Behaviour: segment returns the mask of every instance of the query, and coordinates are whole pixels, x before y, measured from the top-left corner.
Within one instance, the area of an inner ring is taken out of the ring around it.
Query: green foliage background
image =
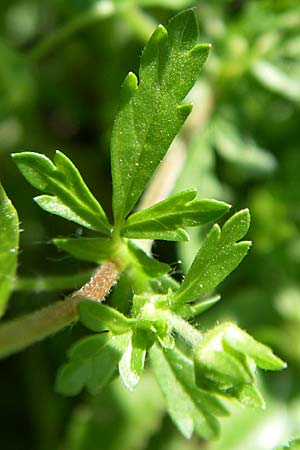
[[[204,443],[195,438],[186,442],[165,415],[160,392],[150,376],[145,378],[134,394],[128,393],[116,382],[96,398],[84,394],[70,401],[53,393],[53,380],[58,366],[64,361],[66,348],[85,331],[78,325],[1,363],[1,418],[0,447],[6,449],[127,450],[176,449],[251,450],[273,450],[300,432],[299,374],[300,370],[300,197],[300,127],[300,6],[297,0],[260,1],[116,0],[112,2],[90,0],[1,1],[0,12],[0,179],[17,209],[22,226],[19,275],[31,277],[60,274],[74,275],[93,267],[58,252],[49,241],[56,235],[80,235],[80,229],[56,217],[44,215],[32,201],[33,190],[19,174],[8,154],[25,150],[42,152],[52,158],[54,149],[60,149],[72,159],[111,217],[111,186],[109,163],[109,141],[122,81],[129,70],[137,71],[139,53],[156,22],[165,23],[176,12],[188,6],[196,6],[202,40],[213,44],[213,48],[197,85],[190,95],[194,111],[182,134],[186,160],[173,192],[196,187],[201,197],[210,197],[231,203],[237,209],[249,207],[253,216],[249,238],[255,242],[250,254],[238,269],[221,287],[223,301],[201,317],[201,327],[206,328],[224,319],[232,319],[263,342],[269,344],[289,365],[288,370],[261,378],[268,406],[265,411],[240,410],[224,420],[221,441]],[[155,244],[154,253],[174,267],[175,277],[188,267],[203,238],[203,233],[191,230],[192,240],[179,246]],[[16,294],[12,298],[6,318],[24,313],[57,299],[57,294],[41,292]]]

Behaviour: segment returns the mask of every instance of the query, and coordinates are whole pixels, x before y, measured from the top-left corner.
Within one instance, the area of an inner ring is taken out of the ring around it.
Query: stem
[[[33,62],[41,59],[75,34],[84,28],[102,19],[112,16],[115,12],[115,7],[111,1],[106,0],[104,1],[99,1],[91,8],[76,17],[66,24],[55,30],[38,43],[31,51],[28,56]]]
[[[193,348],[197,347],[201,342],[203,338],[202,333],[187,322],[187,321],[176,315],[166,311],[160,311],[161,316],[165,317],[166,321],[172,326],[175,331],[179,334],[189,343],[190,343]]]
[[[0,357],[4,357],[21,350],[38,341],[54,333],[75,321],[78,320],[78,315],[75,301],[68,299],[67,300],[57,302],[36,312],[29,314],[17,319],[4,323],[0,328]]]
[[[78,320],[77,302],[84,298],[89,298],[99,301],[103,301],[118,277],[119,271],[116,265],[110,261],[101,266],[91,280],[78,291],[64,301],[60,301],[32,313],[30,313],[20,318],[9,321],[0,326],[0,357],[4,357],[21,350],[34,343],[39,341],[73,323]]]
[[[116,281],[118,277],[119,271],[116,265],[112,262],[108,262],[103,265],[100,268],[95,274],[95,275],[91,277],[90,281],[80,288],[79,290],[72,294],[72,298],[76,299],[81,298],[86,298],[98,301],[102,301]]]

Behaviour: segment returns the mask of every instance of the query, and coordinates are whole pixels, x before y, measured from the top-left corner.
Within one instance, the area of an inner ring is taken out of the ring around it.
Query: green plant
[[[288,444],[277,448],[277,450],[299,450],[300,446],[300,440],[299,438],[295,438],[295,439],[290,440]]]
[[[225,322],[204,333],[192,325],[191,321],[221,299],[211,293],[243,260],[251,244],[243,239],[249,228],[250,218],[248,210],[240,210],[221,226],[215,224],[205,239],[182,284],[175,282],[170,275],[171,267],[152,258],[138,243],[136,239],[186,241],[190,238],[185,228],[208,224],[221,218],[231,208],[228,204],[213,200],[196,200],[197,191],[192,189],[181,192],[140,211],[132,211],[153,174],[191,110],[191,104],[182,103],[198,78],[198,74],[208,55],[209,45],[199,44],[198,31],[193,11],[189,10],[172,19],[167,28],[158,27],[143,51],[138,81],[134,73],[129,73],[122,86],[120,104],[114,125],[111,142],[114,224],[111,225],[102,207],[89,190],[72,162],[62,152],[56,152],[53,162],[42,154],[28,152],[13,154],[14,160],[25,178],[37,189],[46,193],[34,198],[38,205],[49,213],[57,215],[99,234],[95,237],[63,238],[53,239],[57,247],[80,259],[102,264],[88,283],[63,302],[59,302],[35,313],[2,325],[0,329],[0,354],[4,356],[20,349],[78,320],[95,333],[76,342],[69,351],[69,360],[59,371],[55,389],[66,395],[76,395],[85,387],[93,394],[98,392],[115,376],[117,369],[127,389],[133,390],[140,380],[147,355],[165,398],[168,412],[184,436],[189,438],[194,431],[203,438],[210,439],[217,435],[219,426],[217,417],[229,414],[222,399],[237,399],[241,404],[263,407],[264,402],[257,388],[256,369],[279,370],[286,365],[267,347],[256,341],[233,323]],[[7,274],[12,278],[16,267],[17,219],[2,190],[3,222],[8,216],[7,207],[13,219],[9,222],[15,236],[4,256],[11,254],[11,271]],[[121,275],[129,289],[125,299],[123,286],[115,286],[109,307],[101,302]],[[3,295],[3,305],[7,297],[7,287]]]

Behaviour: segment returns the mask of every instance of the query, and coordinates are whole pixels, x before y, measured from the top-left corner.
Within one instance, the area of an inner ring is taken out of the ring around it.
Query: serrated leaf
[[[230,324],[230,326],[227,326],[223,339],[225,343],[238,352],[245,354],[255,361],[256,364],[259,368],[267,370],[280,370],[286,367],[286,363],[276,356],[274,354],[270,348],[264,345],[257,341],[252,337],[244,331],[239,328],[233,324]]]
[[[175,306],[181,303],[189,302],[209,293],[235,269],[248,252],[251,243],[246,241],[238,242],[246,233],[249,227],[250,221],[250,216],[248,210],[242,210],[234,215],[226,222],[221,230],[219,226],[215,225],[207,236],[195,258],[189,271],[180,287],[173,297],[173,301]]]
[[[127,243],[129,250],[134,257],[137,264],[146,275],[151,278],[156,278],[166,274],[171,270],[170,266],[167,264],[159,262],[158,260],[151,257],[146,253],[136,244],[132,241],[128,240]]]
[[[265,408],[265,402],[261,394],[257,388],[254,384],[247,384],[240,386],[236,391],[235,396],[241,404],[242,404],[249,407],[259,408],[261,409]]]
[[[78,395],[85,386],[90,393],[95,394],[99,392],[112,378],[117,368],[118,363],[126,347],[129,335],[113,336],[109,333],[104,333],[99,335],[89,336],[78,341],[70,350],[68,354],[70,361],[59,369],[56,380],[56,391],[68,396]]]
[[[156,29],[142,53],[139,75],[139,85],[136,77],[133,73],[129,73],[122,86],[120,106],[114,125],[111,142],[112,175],[113,179],[113,207],[115,222],[118,226],[134,206],[157,166],[164,156],[174,138],[183,124],[191,109],[191,105],[181,103],[198,78],[199,72],[207,57],[210,45],[198,43],[198,30],[194,14],[190,9],[173,18],[166,29],[161,25]]]
[[[194,353],[195,371],[197,385],[206,390],[238,399],[242,404],[259,407],[264,407],[264,401],[256,386],[255,382],[256,366],[262,367],[261,359],[263,362],[263,368],[267,369],[276,370],[281,369],[285,366],[283,362],[272,353],[268,348],[256,341],[245,332],[241,330],[231,322],[226,322],[205,333],[203,340],[197,347]]]
[[[132,391],[138,383],[144,370],[144,366],[146,354],[146,350],[149,344],[146,333],[141,330],[135,330],[132,337],[129,341],[128,345],[119,363],[119,372],[122,380],[124,384],[128,389]]]
[[[174,231],[174,241],[177,237],[175,232],[183,227],[193,227],[206,224],[216,220],[226,213],[231,206],[225,203],[212,200],[195,200],[197,192],[194,188],[174,195],[165,200],[158,203],[153,206],[130,215],[124,224],[121,229],[121,234],[126,237],[140,239],[163,239],[170,240],[170,232]]]
[[[83,300],[78,303],[78,309],[81,322],[88,328],[93,331],[99,332],[109,330],[115,335],[126,333],[130,331],[135,321],[125,316],[119,312],[115,309],[105,305],[93,300]]]
[[[111,231],[111,226],[108,221],[104,211],[101,206],[89,190],[76,167],[63,153],[56,151],[54,158],[54,163],[44,155],[32,152],[27,152],[17,153],[12,155],[19,169],[26,179],[31,184],[36,188],[51,195],[44,195],[36,197],[35,200],[42,209],[93,230],[101,232],[109,235]]]
[[[19,239],[19,224],[17,212],[11,202],[8,198],[0,182],[0,317],[4,314],[5,308],[15,281],[15,275],[17,267],[17,263]]]
[[[54,244],[61,250],[63,250],[70,254],[74,257],[86,261],[100,263],[107,261],[110,257],[113,251],[113,244],[110,239],[102,238],[81,238],[57,238],[53,239]]]
[[[227,415],[227,410],[219,400],[213,395],[204,392],[196,386],[193,371],[193,363],[180,352],[176,349],[164,351],[156,344],[149,350],[151,365],[155,373],[157,380],[166,399],[168,412],[184,436],[190,438],[194,430],[200,436],[206,439],[212,439],[219,433],[219,425],[215,416]]]
[[[203,389],[214,392],[222,392],[226,393],[230,389],[241,385],[253,383],[253,376],[241,361],[234,356],[226,352],[221,345],[219,351],[212,349],[204,343],[205,346],[199,346],[195,354],[195,369],[197,385]]]

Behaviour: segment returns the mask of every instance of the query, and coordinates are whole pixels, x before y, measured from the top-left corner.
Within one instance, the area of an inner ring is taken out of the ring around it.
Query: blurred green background
[[[221,320],[232,319],[262,341],[272,346],[279,356],[289,363],[287,371],[260,377],[268,406],[264,412],[233,407],[232,417],[223,421],[221,440],[211,443],[202,442],[196,437],[186,442],[166,416],[161,395],[149,372],[134,394],[126,392],[117,382],[94,399],[86,393],[75,399],[64,399],[53,392],[54,377],[69,345],[85,331],[78,325],[1,362],[0,431],[0,448],[4,450],[246,450],[272,450],[300,432],[300,163],[300,0],[253,1],[247,0],[202,1],[178,0],[21,0],[2,0],[0,6],[0,178],[18,211],[22,227],[19,277],[37,277],[59,274],[79,274],[92,267],[56,251],[50,239],[60,235],[79,235],[82,230],[54,216],[48,216],[32,202],[33,190],[16,170],[9,153],[26,150],[42,152],[51,158],[55,149],[63,151],[75,162],[92,191],[110,214],[111,184],[109,165],[109,139],[118,102],[120,84],[129,70],[137,71],[141,49],[157,23],[166,23],[171,16],[186,7],[195,6],[199,21],[201,41],[212,43],[213,48],[198,83],[189,96],[195,107],[180,137],[182,170],[173,190],[198,187],[200,197],[211,197],[231,203],[234,210],[250,207],[252,222],[249,238],[255,243],[248,257],[220,288],[223,299],[214,309],[201,316],[199,326],[206,328]],[[155,243],[154,253],[174,267],[174,276],[179,276],[189,265],[207,230],[193,231],[191,241],[178,246]],[[32,310],[63,297],[65,290],[58,293],[37,292],[17,292],[12,297],[6,318]]]

